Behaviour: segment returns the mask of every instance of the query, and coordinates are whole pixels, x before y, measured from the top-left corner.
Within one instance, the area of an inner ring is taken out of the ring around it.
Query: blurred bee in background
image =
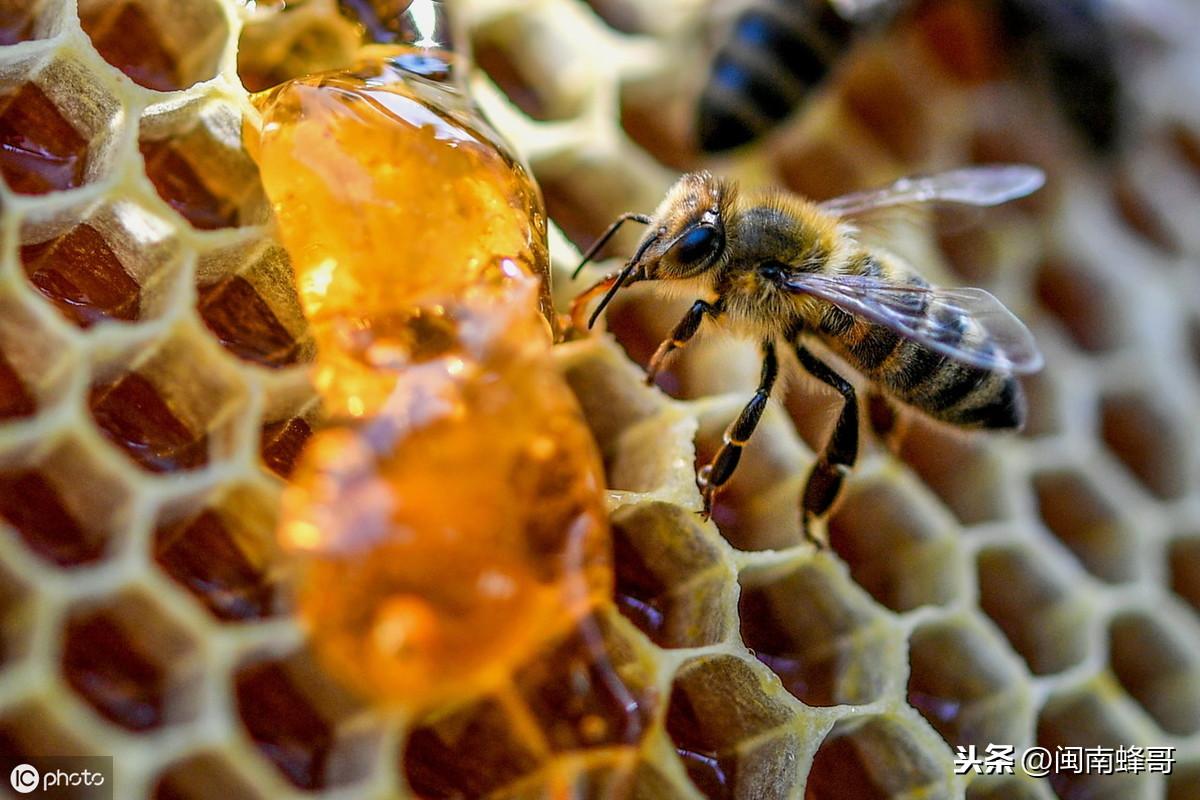
[[[981,289],[937,289],[895,254],[862,244],[850,219],[889,206],[936,201],[977,206],[992,206],[1034,192],[1045,181],[1041,170],[1017,164],[958,169],[931,177],[903,179],[886,188],[849,194],[819,204],[776,189],[739,192],[736,184],[704,172],[683,175],[652,215],[624,215],[584,257],[581,268],[625,220],[644,222],[650,228],[623,269],[580,294],[572,311],[579,326],[589,300],[604,296],[586,324],[590,327],[621,287],[639,281],[668,281],[699,296],[649,362],[647,379],[650,383],[668,359],[693,338],[708,317],[758,341],[763,358],[760,382],[752,399],[725,432],[723,446],[698,475],[705,516],[710,513],[715,496],[734,474],[743,449],[762,416],[779,373],[778,348],[792,349],[802,370],[836,391],[844,402],[832,432],[810,472],[800,501],[804,536],[821,545],[812,524],[829,513],[858,454],[858,402],[854,387],[807,346],[814,339],[864,376],[885,401],[897,400],[935,419],[964,428],[1017,429],[1023,425],[1026,402],[1016,375],[1040,370],[1043,360],[1028,329],[991,294]]]
[[[882,30],[914,4],[911,0],[755,0],[737,16],[726,38],[718,48],[697,105],[696,132],[701,149],[712,154],[752,142],[791,115],[810,91],[820,86],[843,55],[860,39]],[[1117,137],[1120,98],[1116,48],[1105,0],[989,0],[1001,38],[1048,83],[1063,113],[1099,151],[1111,149]]]
[[[709,76],[698,100],[696,130],[701,149],[714,154],[749,143],[789,116],[809,92],[821,84],[842,54],[869,29],[880,28],[902,3],[896,0],[755,0],[736,17],[728,34],[714,56]]]

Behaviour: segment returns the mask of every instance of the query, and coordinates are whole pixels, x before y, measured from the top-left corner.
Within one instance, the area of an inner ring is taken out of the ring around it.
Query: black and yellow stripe
[[[856,369],[891,395],[936,419],[959,426],[997,429],[1018,428],[1024,423],[1024,400],[1020,385],[1013,375],[964,364],[903,336],[884,326],[858,319],[832,305],[824,304],[818,324],[811,328]],[[898,259],[881,254],[863,253],[851,259],[846,268],[847,273],[872,277],[900,285],[929,286],[927,282]],[[956,333],[958,342],[951,338],[949,344],[969,343],[973,348],[985,351],[992,346],[979,326],[940,305],[930,306],[926,298],[918,313],[933,315],[933,322]]]

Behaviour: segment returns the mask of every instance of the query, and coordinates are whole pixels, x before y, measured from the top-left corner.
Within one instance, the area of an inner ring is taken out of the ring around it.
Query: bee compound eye
[[[718,244],[719,234],[714,228],[707,226],[699,226],[688,232],[678,239],[673,249],[675,257],[682,263],[694,263],[709,255]]]

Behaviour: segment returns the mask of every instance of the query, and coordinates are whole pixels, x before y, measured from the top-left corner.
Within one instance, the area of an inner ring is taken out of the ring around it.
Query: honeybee
[[[698,141],[705,152],[721,152],[752,141],[788,116],[808,92],[823,82],[838,58],[867,30],[880,27],[900,4],[897,0],[758,0],[741,11],[713,58],[708,79],[698,100],[696,120]]]
[[[858,371],[887,402],[897,401],[941,422],[966,428],[1019,429],[1024,423],[1025,401],[1017,375],[1038,371],[1044,361],[1028,328],[995,297],[980,288],[935,288],[896,254],[860,243],[852,221],[857,215],[894,205],[933,202],[991,206],[1030,194],[1045,182],[1041,170],[1024,165],[990,165],[903,179],[881,189],[859,192],[818,203],[775,189],[740,192],[736,183],[701,171],[682,176],[652,215],[627,214],[618,219],[585,255],[581,268],[626,220],[650,226],[625,267],[579,295],[572,310],[578,326],[589,302],[603,292],[603,298],[586,323],[589,329],[621,287],[640,281],[663,281],[695,292],[697,299],[652,357],[646,374],[649,383],[675,353],[692,339],[708,317],[758,341],[764,361],[756,393],[725,432],[722,448],[698,474],[705,517],[710,514],[715,496],[734,474],[743,448],[757,426],[779,374],[779,350],[791,349],[802,369],[840,394],[844,402],[832,433],[810,470],[800,503],[804,536],[821,546],[812,524],[829,513],[858,454],[859,405],[854,386],[808,347],[814,339]]]
[[[696,107],[696,132],[702,151],[713,153],[732,149],[758,138],[792,113],[810,91],[821,85],[840,58],[861,38],[884,29],[908,7],[922,4],[908,0],[754,0],[736,19],[716,53]],[[1048,85],[1067,120],[1100,152],[1111,150],[1117,137],[1120,96],[1111,0],[993,0],[988,4],[996,29],[1008,46],[1019,51]]]

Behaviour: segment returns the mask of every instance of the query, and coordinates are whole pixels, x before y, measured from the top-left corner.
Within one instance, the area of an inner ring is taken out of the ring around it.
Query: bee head
[[[655,280],[685,279],[698,276],[718,263],[725,250],[725,232],[726,212],[732,203],[734,188],[729,182],[718,179],[706,171],[686,174],[671,188],[653,215],[651,224],[631,262],[634,279]]]

